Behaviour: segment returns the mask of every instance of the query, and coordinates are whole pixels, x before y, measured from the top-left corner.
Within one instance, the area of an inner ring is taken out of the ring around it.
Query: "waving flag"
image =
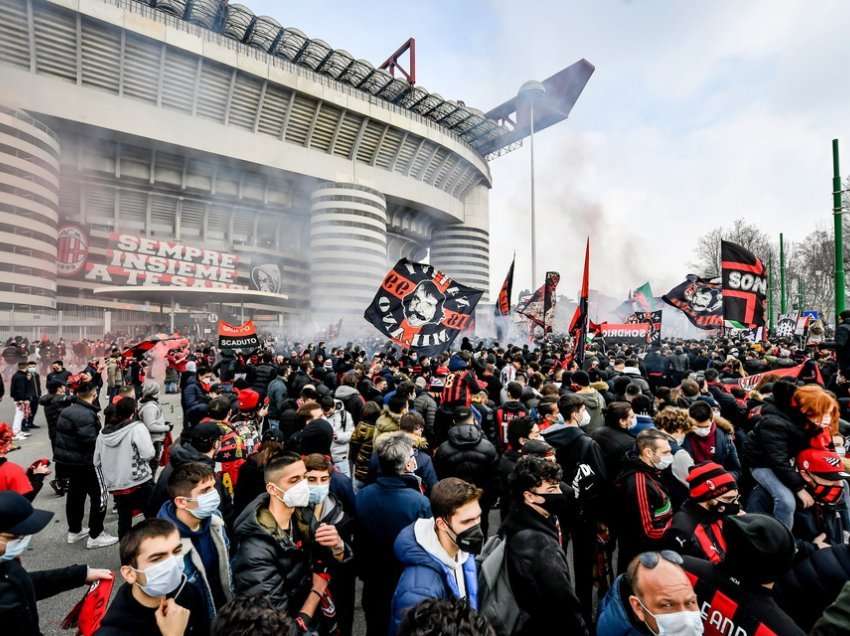
[[[511,308],[511,300],[515,262],[515,255],[502,286],[499,292],[497,301],[495,305],[495,314],[498,316],[509,316]]]
[[[738,328],[758,327],[766,324],[764,319],[767,293],[767,271],[762,261],[746,248],[728,241],[721,241],[721,258],[723,309],[723,315],[727,326]]]
[[[675,287],[662,297],[664,302],[682,311],[694,326],[703,329],[713,329],[723,327],[723,297],[720,283],[700,278],[694,275],[688,275],[685,281]]]
[[[403,257],[385,276],[372,302],[364,313],[364,318],[385,335],[401,347],[415,350],[421,355],[435,355],[449,349],[456,336],[467,327],[474,318],[474,309],[484,292],[461,284],[427,264],[415,263]]]
[[[572,318],[569,328],[569,333],[572,337],[575,344],[574,358],[577,364],[581,367],[584,361],[588,323],[589,272],[589,238],[587,238],[582,284],[579,299],[579,303]]]
[[[543,328],[544,333],[551,332],[555,306],[555,296],[560,277],[559,272],[549,271],[546,276],[544,285],[539,288],[516,309],[517,313],[529,319],[535,325]]]
[[[632,299],[635,306],[635,311],[644,311],[646,312],[655,310],[655,300],[653,296],[651,287],[649,282],[646,282],[635,290]]]

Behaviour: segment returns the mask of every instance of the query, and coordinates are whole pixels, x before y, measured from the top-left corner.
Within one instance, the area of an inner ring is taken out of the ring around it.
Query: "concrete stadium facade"
[[[155,253],[183,248],[233,256],[215,285],[250,288],[265,267],[280,272],[273,301],[251,300],[241,308],[259,321],[283,324],[311,319],[319,325],[342,318],[357,324],[385,270],[400,257],[425,258],[460,281],[485,290],[489,288],[489,167],[475,144],[500,132],[476,111],[409,85],[391,99],[381,91],[396,91],[385,71],[357,71],[357,60],[338,73],[333,70],[335,51],[325,52],[325,73],[289,59],[294,29],[272,32],[255,17],[250,33],[237,42],[226,26],[211,30],[201,9],[218,0],[196,0],[193,22],[171,14],[193,9],[188,2],[159,2],[161,11],[135,0],[0,0],[0,82],[8,88],[0,98],[0,265],[6,271],[0,290],[0,325],[16,333],[79,335],[99,333],[105,326],[123,330],[150,324],[164,308],[141,298],[111,297],[94,289],[124,284],[127,273],[115,264],[148,262],[148,274],[131,275],[131,284],[164,279]],[[204,281],[209,272],[171,280]],[[138,242],[139,254],[120,251]],[[299,56],[321,40],[306,41]],[[186,265],[186,271],[201,272],[200,263]],[[204,314],[203,306],[184,309]]]

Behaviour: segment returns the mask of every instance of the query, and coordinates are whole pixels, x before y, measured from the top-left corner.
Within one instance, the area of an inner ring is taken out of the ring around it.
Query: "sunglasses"
[[[638,557],[640,564],[647,569],[654,569],[662,559],[679,566],[683,565],[684,562],[682,556],[676,552],[671,550],[663,550],[659,552],[643,552]]]

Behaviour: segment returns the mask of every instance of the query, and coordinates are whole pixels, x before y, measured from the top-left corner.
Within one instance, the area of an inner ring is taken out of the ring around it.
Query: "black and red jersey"
[[[724,572],[721,566],[716,566],[705,560],[684,556],[684,568],[696,593],[704,627],[704,636],[804,636],[805,632],[779,607],[768,589],[758,585],[748,584]]]

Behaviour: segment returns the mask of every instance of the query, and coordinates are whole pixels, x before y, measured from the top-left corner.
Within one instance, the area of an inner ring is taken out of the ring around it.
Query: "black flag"
[[[664,302],[682,311],[695,326],[702,329],[713,329],[723,327],[723,303],[720,283],[700,278],[694,275],[688,275],[686,280],[675,287],[662,297]]]
[[[766,269],[761,260],[744,247],[728,241],[721,241],[721,259],[723,306],[723,315],[728,327],[742,328],[763,326],[767,291],[767,280]]]
[[[574,351],[573,358],[580,368],[583,364],[585,355],[588,322],[589,280],[589,238],[587,239],[582,284],[579,299],[579,303],[571,320],[569,328],[569,335],[574,339]]]
[[[555,296],[560,277],[559,272],[549,271],[546,275],[544,285],[539,288],[516,309],[517,313],[529,319],[533,326],[540,326],[546,334],[552,331],[552,320],[554,316]]]
[[[460,284],[427,264],[415,263],[403,258],[385,276],[372,302],[363,314],[366,320],[394,342],[404,348],[416,350],[420,355],[432,356],[447,350],[455,338],[473,319],[475,306],[484,292]]]

